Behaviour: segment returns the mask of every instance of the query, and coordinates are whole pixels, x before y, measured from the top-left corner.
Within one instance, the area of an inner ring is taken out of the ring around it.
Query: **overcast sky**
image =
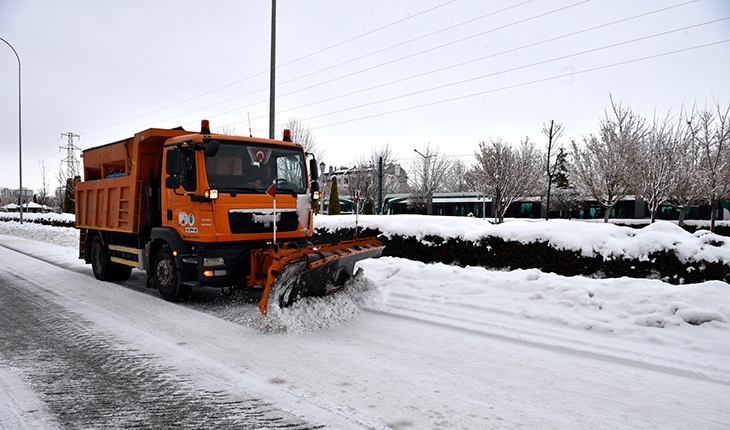
[[[389,143],[407,167],[427,143],[470,164],[480,141],[498,137],[517,143],[526,136],[543,145],[542,125],[552,119],[565,126],[564,144],[596,131],[610,97],[645,114],[679,112],[682,106],[730,103],[730,0],[514,0],[494,1],[472,0],[278,0],[277,9],[276,129],[293,115],[313,129],[327,164],[346,165]],[[149,127],[199,129],[200,119],[209,118],[212,128],[235,127],[239,134],[249,134],[248,114],[254,137],[268,137],[271,2],[267,0],[156,1],[152,0],[0,0],[0,36],[16,48],[22,63],[22,151],[24,188],[41,188],[40,159],[44,159],[52,189],[65,152],[58,148],[68,142],[60,133],[74,132],[82,137],[74,143],[83,149],[123,139]],[[18,188],[18,65],[12,50],[0,41],[0,100],[3,156],[0,162],[0,187]]]

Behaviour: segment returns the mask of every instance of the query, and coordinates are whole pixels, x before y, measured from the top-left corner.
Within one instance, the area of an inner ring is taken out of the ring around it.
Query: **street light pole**
[[[22,197],[23,193],[22,182],[22,122],[21,115],[22,111],[21,106],[21,62],[18,53],[12,45],[1,37],[0,39],[11,48],[15,55],[18,62],[18,132],[19,150],[18,154],[19,160],[19,220],[22,225],[23,219]]]

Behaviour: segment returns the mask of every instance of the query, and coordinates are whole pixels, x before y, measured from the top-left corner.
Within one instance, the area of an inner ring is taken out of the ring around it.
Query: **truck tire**
[[[115,263],[111,262],[112,266],[114,266],[115,274],[115,279],[122,281],[127,280],[130,278],[132,270],[131,266]]]
[[[179,276],[171,250],[168,245],[164,245],[156,254],[154,270],[154,276],[158,291],[163,298],[168,301],[179,301],[187,299],[191,291],[191,287],[180,283]]]
[[[97,279],[104,281],[110,281],[114,280],[112,267],[108,252],[106,250],[99,236],[95,236],[92,241],[91,250],[91,261],[93,273]]]
[[[94,274],[97,279],[104,281],[112,281],[127,280],[131,275],[132,267],[112,262],[108,253],[99,236],[95,236],[92,241],[91,252],[91,261]]]

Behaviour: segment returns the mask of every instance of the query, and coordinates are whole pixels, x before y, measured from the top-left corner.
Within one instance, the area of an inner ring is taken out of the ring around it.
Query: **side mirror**
[[[216,155],[220,148],[220,144],[219,142],[215,140],[210,140],[204,150],[205,157],[210,158],[214,157]]]
[[[171,189],[176,189],[180,187],[181,185],[179,176],[168,176],[166,179],[165,184],[166,188]]]
[[[315,158],[313,157],[310,161],[310,175],[312,182],[316,181],[319,177],[318,166]]]
[[[179,148],[172,148],[168,150],[166,158],[166,172],[168,175],[175,176],[179,175],[181,173],[182,167],[181,169],[182,156],[181,152]]]
[[[320,186],[319,181],[315,180],[314,179],[311,183],[311,191],[314,192],[320,191]]]

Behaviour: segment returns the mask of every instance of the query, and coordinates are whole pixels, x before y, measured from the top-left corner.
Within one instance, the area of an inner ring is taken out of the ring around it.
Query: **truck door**
[[[196,151],[191,147],[184,146],[177,148],[169,148],[166,154],[166,170],[167,176],[164,183],[162,203],[163,213],[162,226],[174,228],[183,239],[190,240],[199,239],[199,226],[200,202],[195,197],[198,193],[198,167]]]

